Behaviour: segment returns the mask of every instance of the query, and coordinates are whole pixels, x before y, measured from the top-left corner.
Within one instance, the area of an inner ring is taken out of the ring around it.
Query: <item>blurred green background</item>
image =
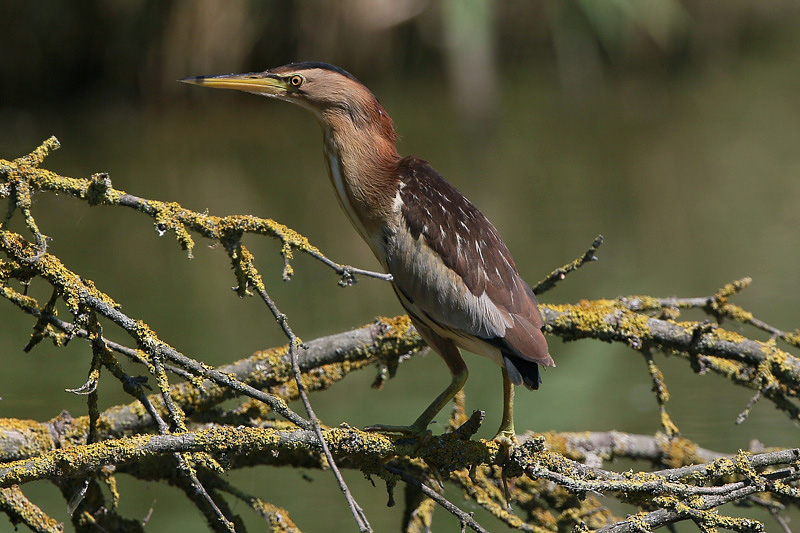
[[[582,269],[541,299],[553,303],[635,294],[706,296],[728,281],[749,275],[754,285],[734,300],[777,328],[791,330],[800,326],[800,15],[800,3],[785,0],[715,2],[711,0],[520,1],[320,0],[306,2],[223,0],[117,0],[28,2],[7,0],[0,5],[0,158],[23,156],[51,134],[64,145],[42,166],[76,178],[107,170],[116,188],[219,215],[247,213],[275,219],[300,231],[336,261],[373,269],[379,266],[339,210],[324,170],[318,126],[306,111],[250,95],[199,89],[174,82],[186,76],[262,70],[295,60],[329,61],[351,71],[371,88],[395,120],[402,153],[426,158],[485,212],[503,234],[524,276],[532,283],[584,251],[599,232],[607,238],[598,262]],[[149,219],[127,209],[93,208],[70,198],[39,195],[33,208],[41,229],[52,238],[50,250],[121,303],[125,312],[150,324],[163,339],[192,357],[216,366],[285,341],[265,307],[254,299],[238,300],[225,252],[200,241],[190,261],[170,236],[158,237]],[[624,347],[584,341],[566,345],[550,339],[558,367],[546,373],[541,391],[517,395],[517,430],[617,430],[652,434],[659,430],[657,409],[642,356]],[[297,258],[293,282],[281,282],[282,263],[275,241],[248,239],[271,293],[299,336],[309,339],[368,323],[376,316],[403,313],[387,284],[367,279],[343,291],[331,271],[306,257]],[[87,412],[83,399],[63,391],[84,383],[91,355],[79,341],[61,350],[45,344],[23,354],[33,320],[0,301],[0,416],[46,420],[66,409],[76,416]],[[673,398],[668,406],[683,435],[717,451],[734,452],[756,438],[769,446],[797,446],[797,428],[767,402],[758,403],[746,423],[733,424],[752,394],[714,376],[695,376],[684,361],[658,356]],[[406,363],[380,393],[368,387],[374,376],[369,371],[311,399],[327,424],[409,423],[448,380],[447,368],[432,354]],[[307,531],[352,531],[352,520],[329,472],[284,472],[261,468],[230,475],[242,488],[288,509],[299,526]],[[148,532],[202,529],[203,519],[173,489],[122,478],[122,513],[143,518],[153,506]],[[501,407],[500,374],[487,359],[466,355],[473,375],[466,388],[468,409],[486,409],[485,438],[498,425]],[[377,531],[397,531],[402,511],[385,507],[385,491],[348,472],[350,484]],[[42,482],[25,491],[55,517],[66,521],[65,505],[55,489]],[[128,400],[118,385],[109,379],[101,383],[101,409]],[[434,530],[456,530],[456,522],[438,510]],[[47,298],[46,287],[33,285],[33,294]],[[477,511],[490,530],[503,529]],[[730,323],[732,329],[765,338]]]

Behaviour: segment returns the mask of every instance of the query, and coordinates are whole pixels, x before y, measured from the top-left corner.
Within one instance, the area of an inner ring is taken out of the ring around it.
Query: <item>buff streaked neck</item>
[[[323,130],[325,155],[330,177],[343,208],[359,232],[367,240],[373,240],[383,226],[394,223],[395,211],[394,204],[399,178],[397,171],[400,158],[396,148],[396,136],[391,119],[375,98],[365,87],[361,86],[366,94],[360,92],[355,94],[366,100],[342,107],[331,107],[316,114]]]

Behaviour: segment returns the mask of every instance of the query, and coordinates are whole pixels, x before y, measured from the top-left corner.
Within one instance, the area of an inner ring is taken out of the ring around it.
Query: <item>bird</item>
[[[206,87],[239,90],[295,104],[311,112],[322,127],[324,161],[339,202],[347,217],[392,279],[392,288],[422,339],[443,358],[452,376],[449,384],[410,426],[374,425],[365,429],[392,434],[419,436],[429,433],[428,425],[467,383],[468,370],[460,350],[488,357],[501,368],[504,398],[501,424],[493,440],[506,444],[517,442],[513,419],[514,387],[520,385],[535,391],[541,383],[540,367],[555,367],[543,332],[544,324],[533,289],[521,278],[508,247],[488,218],[426,161],[413,156],[401,157],[397,149],[397,135],[393,121],[373,93],[352,74],[336,66],[319,62],[296,62],[260,72],[190,77],[178,81]]]

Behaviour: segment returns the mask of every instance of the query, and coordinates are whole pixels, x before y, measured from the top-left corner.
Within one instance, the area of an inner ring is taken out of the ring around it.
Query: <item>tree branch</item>
[[[420,481],[401,470],[386,466],[385,467],[388,471],[400,477],[405,482],[419,489],[426,495],[459,519],[463,529],[465,525],[479,533],[488,533],[488,531],[475,521],[471,513],[466,513],[441,495]]]
[[[756,391],[745,412],[761,397],[768,399],[795,421],[800,420],[800,359],[775,345],[779,339],[794,347],[800,346],[800,334],[774,328],[728,300],[749,284],[748,278],[731,283],[706,298],[655,298],[642,296],[541,306],[548,333],[567,339],[589,338],[622,343],[644,354],[667,435],[645,436],[610,433],[528,435],[519,447],[501,450],[495,442],[473,440],[483,414],[466,417],[461,395],[447,434],[420,440],[379,435],[348,428],[325,428],[315,416],[306,392],[327,388],[351,372],[377,362],[379,370],[375,385],[394,375],[400,361],[425,346],[405,317],[386,319],[361,329],[301,345],[269,293],[242,238],[247,233],[279,238],[286,280],[291,276],[294,250],[312,255],[338,273],[344,286],[355,282],[354,274],[390,279],[384,275],[343,266],[328,259],[299,234],[271,220],[247,216],[216,217],[187,210],[177,204],[140,198],[112,188],[107,173],[80,180],[37,168],[49,151],[59,146],[53,138],[24,158],[0,162],[0,198],[8,198],[8,210],[0,225],[0,248],[9,259],[0,260],[0,295],[35,318],[27,351],[46,338],[61,346],[75,338],[87,340],[92,350],[88,382],[73,392],[88,394],[89,415],[73,419],[67,412],[46,423],[0,418],[0,509],[15,520],[36,509],[32,503],[17,499],[18,484],[41,479],[72,479],[59,485],[68,498],[81,486],[96,492],[101,481],[113,486],[113,469],[141,479],[163,480],[179,485],[218,531],[240,530],[242,521],[219,495],[222,491],[243,500],[273,525],[283,511],[227,484],[219,475],[226,469],[262,464],[332,468],[361,530],[370,531],[369,524],[341,478],[336,464],[381,477],[391,486],[399,476],[455,514],[464,525],[480,528],[469,515],[408,473],[418,471],[432,482],[450,482],[506,524],[525,531],[646,531],[682,520],[693,520],[704,530],[762,531],[764,526],[753,520],[719,515],[716,508],[727,502],[755,502],[771,510],[799,503],[800,449],[723,456],[680,437],[665,408],[669,395],[653,354],[655,349],[679,355],[698,373],[712,371]],[[159,235],[171,232],[191,256],[193,233],[225,245],[241,295],[257,292],[289,340],[288,344],[214,370],[162,341],[145,323],[124,313],[113,299],[52,255],[32,212],[32,195],[37,192],[62,193],[89,203],[133,208],[153,218]],[[766,331],[774,338],[762,343],[707,322],[679,322],[681,309],[701,309],[718,321],[733,320]],[[105,367],[138,401],[97,412],[97,384]],[[600,236],[583,256],[552,273],[534,289],[539,294],[595,257]],[[602,468],[605,462],[620,457],[649,460],[663,470],[619,473]],[[154,395],[143,394],[144,378],[127,376],[115,357],[122,355],[147,369],[159,387]],[[598,492],[636,506],[641,512],[626,519],[616,518],[595,496]],[[128,334],[131,346],[104,338],[102,321],[115,324]],[[26,291],[34,279],[49,284],[49,301],[41,304]],[[103,505],[101,497],[72,521],[88,526]],[[30,238],[8,230],[8,223],[18,211]],[[288,408],[287,401],[300,397],[310,421]],[[62,304],[73,314],[72,323],[57,317]],[[508,506],[511,501],[528,514],[527,520],[516,515]],[[186,381],[176,385],[169,382],[168,370]],[[248,398],[234,406],[222,403],[239,395]],[[176,459],[186,476],[173,476]]]
[[[589,249],[581,256],[567,264],[552,271],[547,277],[535,284],[532,288],[534,294],[539,295],[553,288],[559,282],[566,278],[567,275],[588,263],[599,260],[596,255],[597,251],[604,241],[603,235],[598,235],[593,242]]]
[[[390,281],[392,276],[336,263],[325,256],[304,237],[290,228],[271,219],[264,219],[247,215],[236,215],[221,217],[196,212],[185,208],[174,202],[165,202],[142,198],[114,188],[108,173],[98,173],[87,179],[62,176],[38,167],[50,152],[60,148],[60,142],[52,136],[27,156],[11,161],[0,159],[0,172],[9,187],[7,193],[0,189],[0,198],[12,195],[23,196],[21,203],[18,199],[15,204],[29,205],[29,195],[34,192],[48,192],[67,195],[85,201],[90,205],[122,206],[134,209],[154,219],[154,226],[160,236],[172,231],[180,245],[191,257],[194,241],[188,231],[192,231],[204,237],[221,243],[231,235],[252,234],[278,238],[282,244],[281,252],[287,262],[283,275],[287,279],[291,277],[292,269],[289,263],[295,249],[307,254],[331,268],[342,277],[341,283],[345,286],[355,284],[355,274]]]
[[[22,492],[19,486],[13,484],[12,486],[0,489],[0,511],[7,514],[13,524],[23,524],[36,533],[62,533],[64,530],[63,525],[46,514],[36,505],[29,500]]]

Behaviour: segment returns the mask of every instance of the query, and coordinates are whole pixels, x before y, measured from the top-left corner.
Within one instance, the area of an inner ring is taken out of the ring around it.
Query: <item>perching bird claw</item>
[[[404,426],[400,426],[376,424],[364,428],[364,431],[370,432],[383,433],[393,435],[400,435],[418,438],[422,441],[426,441],[432,436],[432,432],[426,427],[416,425]]]
[[[496,442],[502,447],[508,450],[515,446],[519,446],[519,442],[515,433],[513,429],[511,430],[502,430],[497,433],[492,439],[492,441]]]

